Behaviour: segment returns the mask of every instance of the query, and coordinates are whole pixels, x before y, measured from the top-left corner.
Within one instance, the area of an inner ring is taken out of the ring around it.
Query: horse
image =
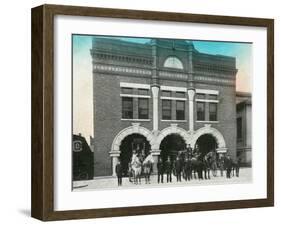
[[[145,179],[146,184],[149,183],[150,183],[150,177],[152,170],[152,166],[154,162],[152,155],[151,154],[147,156],[143,162],[143,172]]]
[[[209,159],[210,166],[212,173],[212,174],[215,178],[217,175],[217,171],[218,167],[216,157],[216,152],[212,151],[208,152],[210,153],[207,153],[205,157]]]
[[[139,158],[140,157],[135,157],[133,162],[131,163],[132,173],[133,171],[134,183],[137,184],[139,184],[137,183],[141,184],[141,178],[142,168],[142,164]]]
[[[191,170],[192,168],[191,173],[191,180],[193,177],[194,174],[194,179],[197,179],[198,170],[199,162],[197,158],[197,156],[196,158],[195,156],[191,158]]]

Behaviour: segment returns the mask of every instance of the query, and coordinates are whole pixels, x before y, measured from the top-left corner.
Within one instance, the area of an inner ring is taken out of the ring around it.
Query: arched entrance
[[[196,131],[192,138],[190,142],[192,148],[194,148],[196,143],[201,136],[207,134],[211,135],[215,140],[217,144],[217,152],[221,153],[225,153],[227,150],[225,140],[221,132],[215,128],[208,124],[205,124],[204,127],[202,127]]]
[[[132,134],[130,135],[129,135],[122,140],[120,147],[120,154],[119,159],[122,166],[123,173],[126,177],[127,176],[128,170],[128,165],[131,160],[133,150],[136,150],[138,154],[140,154],[145,157],[148,155],[151,148],[150,144],[144,136],[140,134]]]
[[[215,137],[214,137],[210,134],[204,134],[200,136],[196,142],[196,146],[199,148],[199,152],[200,152],[202,157],[206,155],[208,153],[212,151],[218,150],[217,149],[218,145],[216,141]]]
[[[153,137],[154,137],[152,133],[147,129],[144,127],[140,126],[140,123],[132,123],[132,126],[126,128],[122,130],[117,134],[112,143],[111,149],[109,153],[111,158],[112,158],[112,175],[115,176],[115,167],[119,158],[121,153],[120,148],[122,141],[128,136],[134,134],[139,134],[145,137],[148,142],[149,142],[150,146],[152,146]]]
[[[179,151],[186,149],[186,143],[184,139],[178,134],[174,133],[167,135],[162,141],[160,145],[160,151],[161,149],[160,157],[164,160],[162,161],[166,161],[169,156],[173,162],[175,159]]]
[[[170,124],[172,125],[164,129],[158,134],[157,138],[153,144],[152,147],[152,149],[159,150],[159,149],[162,150],[160,147],[161,144],[163,140],[164,139],[169,135],[174,134],[179,135],[184,141],[187,146],[190,142],[191,136],[190,132],[187,131],[182,128],[178,127],[177,124]]]

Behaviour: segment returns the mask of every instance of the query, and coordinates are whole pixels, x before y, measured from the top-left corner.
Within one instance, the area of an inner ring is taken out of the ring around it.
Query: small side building
[[[251,166],[252,158],[252,106],[252,102],[251,100],[252,98],[250,93],[242,92],[237,92],[236,94],[236,98],[237,120],[237,155],[241,160],[241,164],[245,166]]]
[[[72,160],[72,175],[73,181],[82,180],[88,180],[93,179],[94,175],[94,157],[93,152],[87,142],[85,138],[80,134],[78,135],[73,135],[73,141],[72,139],[73,144],[72,153],[73,151]]]

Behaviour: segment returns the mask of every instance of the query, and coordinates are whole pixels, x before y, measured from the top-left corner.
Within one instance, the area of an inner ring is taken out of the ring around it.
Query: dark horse
[[[192,171],[191,180],[193,175],[195,180],[196,179],[198,178],[200,180],[206,179],[210,179],[210,174],[212,159],[207,155],[203,156],[203,155],[198,153],[191,158],[191,165]]]

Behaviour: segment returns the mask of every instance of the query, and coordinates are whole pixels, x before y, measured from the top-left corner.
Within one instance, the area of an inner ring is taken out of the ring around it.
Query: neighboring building
[[[116,39],[102,38],[93,38],[91,53],[93,65],[93,81],[94,121],[94,151],[95,159],[94,168],[95,176],[113,175],[117,159],[119,157],[125,174],[132,154],[132,148],[146,155],[151,152],[155,160],[155,165],[160,155],[165,160],[169,155],[173,159],[179,150],[184,150],[189,143],[193,147],[197,144],[202,152],[206,153],[216,148],[218,154],[229,153],[235,160],[236,152],[236,59],[228,56],[206,54],[197,51],[192,42],[180,40],[154,39],[145,44],[135,43]]]
[[[94,175],[94,158],[93,153],[85,138],[80,134],[78,135],[73,135],[72,142],[73,142],[72,155],[72,175],[73,181],[80,180],[86,180],[93,179]]]
[[[252,110],[251,93],[238,92],[236,93],[237,115],[237,157],[241,158],[241,163],[246,166],[251,166],[252,158]]]

